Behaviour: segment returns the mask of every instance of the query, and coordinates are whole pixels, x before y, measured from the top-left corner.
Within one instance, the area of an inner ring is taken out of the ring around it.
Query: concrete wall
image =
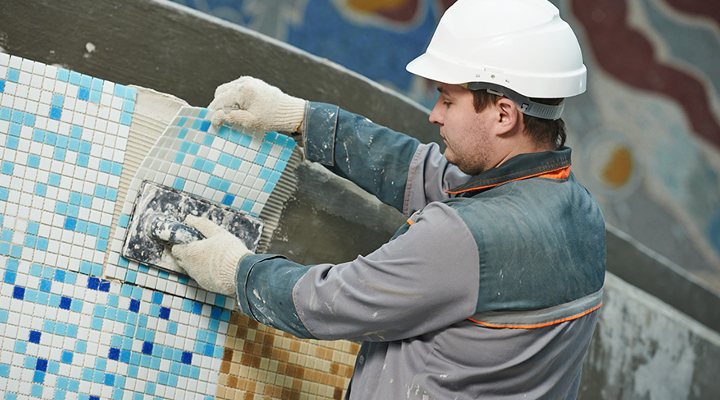
[[[433,140],[434,128],[426,122],[426,111],[413,102],[337,65],[231,24],[164,2],[134,0],[124,1],[11,1],[0,12],[0,45],[10,54],[50,64],[59,64],[82,73],[125,84],[135,84],[175,95],[195,106],[209,103],[215,86],[243,74],[257,75],[293,94],[314,100],[332,102],[399,130],[411,133],[426,141]],[[686,266],[672,262],[611,226],[608,231],[608,275],[605,304],[586,365],[581,396],[585,399],[603,398],[648,399],[707,398],[720,389],[712,373],[720,370],[720,339],[707,326],[717,329],[719,298],[702,282],[685,274]],[[302,164],[297,171],[299,190],[288,203],[281,223],[269,251],[283,253],[300,262],[343,261],[371,251],[388,239],[404,218],[342,180],[332,177],[314,165]],[[576,125],[583,121],[583,111],[575,111],[568,122]],[[622,277],[634,285],[626,284],[612,274]],[[655,297],[638,290],[638,285]]]
[[[720,389],[716,374],[720,369],[720,335],[670,307],[659,299],[644,292],[608,273],[606,280],[603,304],[598,327],[595,332],[585,361],[579,399],[654,399],[715,399]]]

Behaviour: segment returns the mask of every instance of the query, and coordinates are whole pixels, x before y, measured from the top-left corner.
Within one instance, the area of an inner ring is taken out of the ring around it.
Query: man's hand
[[[270,85],[261,80],[249,76],[245,76],[219,86],[215,92],[215,97],[208,108],[216,111],[212,117],[212,122],[216,127],[225,123],[242,125],[253,130],[264,132],[275,131],[286,134],[292,134],[298,132],[305,113],[306,101],[283,93],[279,88]]]
[[[226,230],[207,219],[190,215],[186,218],[185,223],[201,232],[206,237],[204,239],[186,244],[177,244],[172,246],[172,254],[175,258],[178,265],[186,271],[204,289],[227,296],[236,297],[235,275],[239,260],[247,254],[252,254],[241,240]]]

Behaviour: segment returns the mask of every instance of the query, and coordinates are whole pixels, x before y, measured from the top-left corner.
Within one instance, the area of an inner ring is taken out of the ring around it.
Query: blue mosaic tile
[[[19,74],[20,74],[19,70],[12,68],[8,69],[7,78],[8,81],[17,83],[19,79]]]

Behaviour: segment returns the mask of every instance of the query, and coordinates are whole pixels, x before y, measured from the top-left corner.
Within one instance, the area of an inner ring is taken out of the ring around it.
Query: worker
[[[544,0],[459,0],[444,13],[425,53],[407,65],[407,71],[436,82],[439,97],[428,119],[438,127],[445,146],[444,155],[437,144],[425,144],[332,105],[295,98],[258,79],[246,76],[218,87],[212,104],[214,124],[240,124],[259,131],[279,131],[294,136],[303,147],[306,158],[349,180],[409,217],[391,240],[372,253],[341,264],[300,265],[280,255],[252,254],[236,237],[206,219],[191,216],[186,222],[200,230],[207,238],[171,249],[180,266],[204,288],[237,298],[240,311],[256,321],[299,337],[328,340],[347,339],[362,341],[347,394],[347,399],[576,399],[583,361],[597,321],[602,299],[606,257],[604,220],[596,201],[571,172],[571,149],[565,146],[566,132],[562,119],[563,99],[586,91],[586,71],[576,36],[551,3]]]

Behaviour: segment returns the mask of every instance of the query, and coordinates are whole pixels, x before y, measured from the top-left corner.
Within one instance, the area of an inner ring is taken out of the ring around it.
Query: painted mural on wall
[[[601,0],[590,2],[578,0],[553,0],[563,16],[574,28],[581,42],[589,72],[587,94],[570,100],[564,115],[572,134],[568,144],[575,149],[575,172],[599,200],[608,222],[632,235],[645,245],[699,276],[720,291],[720,98],[720,3],[701,0]],[[436,98],[434,85],[404,71],[406,63],[423,52],[441,15],[455,0],[175,0],[185,5],[253,29],[335,62],[398,91],[430,109]]]

